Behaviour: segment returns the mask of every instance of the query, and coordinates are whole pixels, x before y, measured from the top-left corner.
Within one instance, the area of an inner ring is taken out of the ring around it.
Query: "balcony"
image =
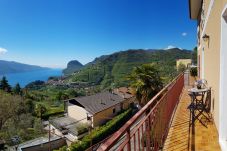
[[[218,140],[218,135],[217,130],[213,122],[207,122],[206,124],[207,128],[198,121],[196,121],[194,127],[189,127],[190,112],[187,108],[189,105],[191,101],[187,91],[190,87],[190,86],[185,85],[185,86],[182,92],[182,96],[176,110],[167,138],[164,145],[164,151],[181,151],[185,150],[192,151],[221,151]]]
[[[94,145],[94,146],[88,150],[108,151],[106,150],[129,151],[136,151],[143,150],[148,151],[150,150],[155,151],[162,150],[166,151],[187,150],[193,151],[200,150],[207,150],[216,151],[220,150],[217,131],[213,123],[211,122],[207,123],[207,127],[205,127],[198,122],[195,122],[195,126],[189,129],[190,113],[187,108],[190,103],[190,98],[187,93],[187,89],[191,87],[188,85],[189,81],[189,77],[188,73],[180,75],[162,90],[137,113],[120,129],[115,133],[111,136],[99,144]]]

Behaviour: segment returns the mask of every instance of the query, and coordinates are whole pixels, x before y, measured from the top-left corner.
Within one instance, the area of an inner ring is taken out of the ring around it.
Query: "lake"
[[[9,82],[9,83],[11,86],[15,86],[16,83],[19,83],[21,87],[23,87],[27,85],[27,84],[36,80],[47,81],[50,76],[61,76],[62,74],[62,69],[47,69],[43,70],[27,72],[17,73],[5,74],[6,77]],[[2,77],[2,75],[0,75],[1,79]]]

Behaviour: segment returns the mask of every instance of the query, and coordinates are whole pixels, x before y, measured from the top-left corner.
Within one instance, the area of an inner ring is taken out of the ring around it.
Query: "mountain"
[[[67,68],[63,70],[63,73],[67,75],[70,74],[71,74],[81,69],[83,66],[80,62],[76,60],[74,60],[70,61],[67,65]]]
[[[164,78],[172,76],[176,75],[176,70],[175,68],[177,59],[190,59],[192,56],[192,51],[188,50],[184,50],[177,48],[174,48],[166,50],[156,50],[152,49],[148,50],[139,49],[135,50],[130,50],[117,52],[110,55],[105,55],[97,58],[93,61],[85,65],[82,69],[78,71],[73,75],[69,76],[68,81],[71,82],[78,82],[78,83],[82,82],[96,84],[100,85],[104,87],[109,87],[113,84],[116,86],[124,86],[128,84],[126,77],[130,74],[134,67],[139,66],[146,63],[156,63],[159,67],[162,74]]]
[[[24,72],[35,71],[40,70],[47,69],[49,68],[46,68],[38,66],[25,64],[12,61],[8,61],[0,60],[0,75],[2,75],[10,73],[15,73]]]

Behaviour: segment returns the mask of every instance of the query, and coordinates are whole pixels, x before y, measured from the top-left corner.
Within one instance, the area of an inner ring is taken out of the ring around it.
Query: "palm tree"
[[[163,88],[163,85],[158,68],[157,67],[155,64],[145,64],[141,66],[134,68],[134,69],[129,77],[129,80],[131,80],[131,87],[135,88],[136,90],[136,96],[139,101],[140,105],[143,106],[154,96]]]

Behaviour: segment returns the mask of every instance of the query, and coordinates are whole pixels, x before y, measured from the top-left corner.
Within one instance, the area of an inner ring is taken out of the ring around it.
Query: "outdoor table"
[[[188,90],[188,94],[190,95],[191,99],[191,103],[188,108],[189,110],[190,108],[190,119],[192,120],[192,124],[191,122],[190,125],[194,125],[194,122],[197,120],[203,125],[206,127],[206,126],[199,118],[200,115],[203,115],[205,103],[204,100],[204,98],[206,94],[210,89],[211,88],[202,88],[200,89],[196,88],[192,88]],[[196,115],[195,116],[197,110],[199,113]]]
[[[200,103],[204,103],[203,100],[204,102],[204,97],[206,93],[209,89],[210,88],[202,88],[200,89],[196,88],[192,88],[188,90],[189,94],[190,95],[192,99],[192,103],[196,103],[194,104],[197,105]],[[201,96],[201,99],[198,99],[198,96]]]

